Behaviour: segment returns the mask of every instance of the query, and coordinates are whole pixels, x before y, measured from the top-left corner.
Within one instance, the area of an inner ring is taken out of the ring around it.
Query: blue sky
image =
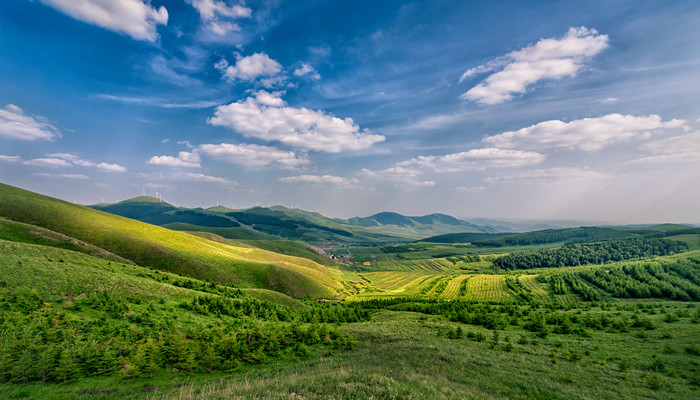
[[[415,216],[439,211],[461,217],[576,219],[611,223],[650,222],[700,222],[700,23],[700,4],[696,1],[438,1],[290,1],[152,0],[23,0],[0,3],[0,181],[82,204],[122,200],[146,192],[177,205],[209,207],[218,203],[237,208],[281,204],[320,212],[333,217],[366,216],[385,209]]]

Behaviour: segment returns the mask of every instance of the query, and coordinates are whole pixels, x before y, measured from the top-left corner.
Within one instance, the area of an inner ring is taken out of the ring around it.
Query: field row
[[[577,299],[576,294],[553,295],[546,284],[535,280],[536,275],[526,275],[508,278],[520,280],[520,285],[513,288],[506,285],[506,275],[498,275],[476,274],[472,275],[460,274],[428,274],[424,272],[383,271],[359,274],[377,290],[359,294],[357,298],[404,297],[416,296],[446,300],[465,300],[498,302],[516,299],[521,291],[527,292],[529,296],[542,301],[549,301],[556,299],[564,303],[568,303]]]

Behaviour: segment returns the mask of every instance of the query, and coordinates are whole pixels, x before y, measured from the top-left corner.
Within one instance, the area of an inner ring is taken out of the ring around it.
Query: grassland
[[[0,216],[46,229],[88,243],[141,265],[228,285],[276,290],[296,297],[333,297],[342,286],[337,280],[338,272],[303,258],[287,256],[247,246],[233,246],[217,242],[79,206],[5,185],[0,184]]]
[[[87,379],[74,383],[59,385],[25,384],[0,386],[7,398],[100,398],[100,393],[109,393],[110,398],[193,399],[247,399],[251,398],[282,399],[354,399],[361,398],[392,399],[404,398],[423,399],[526,399],[541,398],[564,399],[689,399],[698,397],[697,365],[698,361],[697,348],[698,322],[692,322],[697,310],[694,304],[661,301],[638,305],[623,303],[611,308],[572,309],[569,313],[630,317],[641,312],[653,325],[655,329],[635,328],[625,334],[603,331],[586,336],[550,334],[543,338],[514,325],[499,331],[447,321],[439,316],[411,312],[381,311],[374,314],[371,322],[348,324],[341,329],[356,338],[358,345],[355,349],[330,356],[325,349],[314,350],[302,358],[287,357],[225,374],[192,375],[164,371],[149,378],[126,380],[118,378]],[[664,322],[668,315],[680,315],[674,322]]]
[[[0,391],[2,398],[57,399],[92,398],[149,399],[291,399],[452,399],[456,398],[493,399],[690,399],[700,397],[700,235],[694,232],[674,234],[676,226],[660,231],[664,238],[684,242],[689,252],[597,265],[505,271],[494,267],[495,257],[514,251],[554,248],[563,243],[475,249],[460,245],[418,243],[349,250],[369,265],[347,263],[337,269],[308,260],[268,251],[210,233],[174,232],[0,185],[0,217],[0,243]],[[303,251],[286,241],[267,244],[273,250]],[[338,301],[300,300],[286,294],[302,297],[337,296]]]

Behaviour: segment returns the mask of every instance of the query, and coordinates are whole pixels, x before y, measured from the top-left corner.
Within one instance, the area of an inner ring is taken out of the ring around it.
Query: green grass
[[[231,246],[121,217],[65,202],[6,185],[0,184],[0,216],[60,233],[94,245],[138,264],[211,281],[226,285],[271,289],[296,297],[332,297],[342,286],[337,280],[338,272],[306,259],[281,255],[259,249]]]
[[[6,398],[61,399],[89,397],[81,393],[114,391],[109,398],[130,399],[245,399],[254,398],[277,399],[397,399],[401,398],[424,399],[636,399],[641,398],[668,399],[691,399],[700,396],[699,386],[691,384],[698,371],[698,356],[687,352],[686,348],[696,346],[700,328],[684,317],[673,323],[665,323],[661,311],[680,312],[687,309],[684,303],[662,302],[653,304],[657,314],[647,315],[657,327],[652,331],[634,329],[630,334],[594,332],[591,337],[551,334],[543,339],[514,326],[498,333],[479,327],[450,322],[440,317],[409,312],[381,311],[375,314],[371,322],[349,324],[341,329],[355,336],[359,344],[354,350],[330,355],[322,350],[313,352],[305,359],[285,358],[258,366],[251,366],[229,374],[193,375],[178,373],[161,373],[149,379],[122,380],[118,378],[86,379],[75,383],[59,385],[26,384],[22,385],[0,385]],[[582,313],[628,316],[635,314],[633,303],[631,308],[591,309]],[[451,339],[446,334],[459,327],[464,331],[463,338]]]

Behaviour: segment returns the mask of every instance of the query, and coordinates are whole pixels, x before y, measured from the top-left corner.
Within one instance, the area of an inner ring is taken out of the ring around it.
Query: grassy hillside
[[[232,370],[244,365],[282,357],[294,357],[297,352],[319,345],[328,349],[348,346],[348,337],[324,324],[328,322],[365,320],[368,314],[330,304],[305,304],[279,293],[259,289],[241,290],[128,264],[124,264],[69,250],[0,239],[0,381],[13,383],[40,382],[66,383],[93,376],[110,376],[128,380],[141,376],[146,378],[160,371],[180,371],[184,374]]]
[[[139,264],[228,285],[273,289],[296,297],[323,297],[332,296],[343,286],[336,280],[337,272],[306,259],[284,256],[258,249],[232,246],[203,239],[181,232],[174,231],[76,205],[6,185],[0,184],[0,216],[51,230],[94,245]]]

